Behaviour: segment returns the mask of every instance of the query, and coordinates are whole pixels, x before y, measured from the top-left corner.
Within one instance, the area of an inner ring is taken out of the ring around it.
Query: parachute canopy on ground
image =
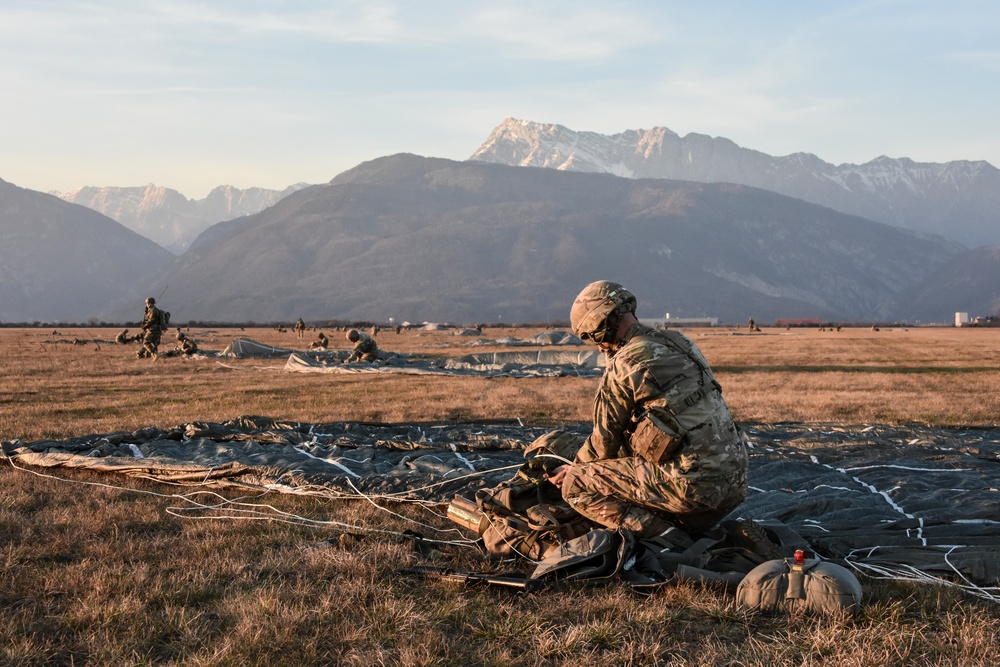
[[[294,351],[290,349],[279,348],[248,339],[244,338],[237,338],[232,341],[223,351],[220,356],[235,358],[271,358],[286,357]]]
[[[585,345],[584,341],[570,332],[554,330],[550,331],[542,331],[523,340],[527,342],[540,345]]]
[[[732,515],[794,530],[818,554],[874,576],[929,581],[942,579],[989,592],[1000,585],[1000,523],[997,519],[997,472],[1000,461],[1000,429],[940,429],[912,426],[854,426],[783,423],[744,425],[752,442],[748,498]],[[302,493],[309,488],[340,496],[381,493],[446,502],[458,492],[471,498],[477,488],[494,487],[523,462],[523,448],[549,429],[508,422],[377,424],[279,422],[265,417],[243,417],[223,424],[196,422],[166,429],[151,427],[135,431],[82,436],[61,441],[5,442],[2,447],[16,465],[85,467],[155,478]],[[590,429],[587,424],[570,424],[563,428],[583,435]]]
[[[598,350],[572,351],[555,350],[503,351],[467,355],[452,359],[405,354],[398,354],[380,350],[378,363],[341,364],[347,352],[341,350],[319,350],[299,351],[267,345],[244,338],[236,338],[226,347],[220,356],[234,358],[286,358],[285,370],[296,372],[353,373],[390,373],[500,376],[519,377],[600,376],[607,360]]]

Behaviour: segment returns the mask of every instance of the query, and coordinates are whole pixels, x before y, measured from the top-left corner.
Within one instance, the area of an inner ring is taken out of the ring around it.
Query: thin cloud
[[[396,9],[389,3],[368,1],[328,3],[317,5],[313,3],[284,3],[280,13],[268,8],[258,10],[250,3],[235,3],[225,7],[214,6],[206,7],[203,3],[181,2],[158,3],[152,9],[150,16],[157,22],[165,22],[175,27],[198,26],[203,30],[212,29],[221,33],[236,32],[245,35],[306,36],[324,40],[355,42],[385,42],[397,38],[402,32]]]
[[[881,153],[943,160],[973,146],[968,156],[1000,163],[992,110],[996,107],[1000,54],[995,43],[1000,5],[980,0],[945,5],[927,0],[849,0],[839,3],[722,2],[557,0],[420,0],[283,0],[0,0],[0,140],[6,161],[0,177],[26,187],[49,188],[42,175],[48,169],[53,183],[99,184],[91,179],[118,170],[130,179],[144,172],[171,187],[193,181],[192,162],[241,169],[240,173],[207,172],[205,187],[270,172],[270,185],[301,178],[306,164],[314,164],[323,181],[363,160],[401,151],[465,159],[506,115],[606,134],[656,126],[732,139],[740,145],[774,154],[807,151],[827,160],[864,161]],[[33,182],[23,182],[29,163]]]
[[[620,10],[615,6],[586,7],[576,4],[570,6],[541,3],[514,7],[489,7],[474,13],[461,23],[467,32],[465,40],[478,42],[483,39],[504,48],[505,55],[512,58],[569,61],[604,58],[640,45],[662,40],[668,35],[667,26],[661,24],[655,28],[640,15]]]
[[[994,50],[979,50],[948,54],[944,59],[985,70],[996,72],[1000,72],[1000,51]]]

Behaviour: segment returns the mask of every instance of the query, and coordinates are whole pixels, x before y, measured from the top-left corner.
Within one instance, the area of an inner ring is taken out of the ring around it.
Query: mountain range
[[[1000,245],[1000,170],[985,161],[955,161],[944,163],[918,163],[906,158],[881,157],[861,165],[843,164],[834,166],[807,152],[777,157],[739,146],[730,140],[691,133],[682,137],[665,127],[628,131],[613,135],[574,131],[564,126],[507,118],[493,130],[487,139],[469,159],[515,166],[543,167],[569,171],[608,173],[631,178],[662,178],[701,182],[725,182],[758,187],[850,214],[910,229],[942,235],[970,247]]]
[[[880,157],[862,165],[828,163],[807,152],[778,157],[738,146],[729,139],[693,133],[681,137],[665,127],[627,131],[613,135],[574,131],[561,125],[508,118],[501,122],[469,159],[515,166],[536,166],[568,171],[607,173],[630,178],[662,178],[700,182],[728,182],[766,189],[851,214],[917,231],[941,235],[971,248],[1000,245],[1000,171],[985,161],[955,161],[944,163],[918,163],[906,158]],[[215,223],[258,212],[307,185],[299,182],[282,190],[251,188],[244,190],[221,184],[200,200],[189,199],[175,190],[151,185],[136,187],[85,187],[67,192],[51,192],[60,198],[92,208],[151,239],[179,256],[202,231]]]
[[[282,191],[219,186],[203,200],[190,200],[167,187],[85,188],[55,197],[0,181],[0,322],[125,321],[138,319],[143,297],[163,293],[176,323],[312,320],[549,322],[565,320],[569,302],[583,284],[598,278],[620,279],[641,295],[641,317],[714,316],[727,323],[795,316],[840,321],[952,322],[955,310],[977,315],[995,314],[1000,304],[1000,249],[979,244],[997,234],[997,170],[984,161],[923,165],[901,158],[835,167],[804,153],[778,159],[703,135],[677,136],[664,127],[606,136],[507,118],[465,163],[403,154],[359,164],[323,185],[296,184]]]
[[[129,292],[129,288],[140,276],[171,263],[173,255],[152,241],[89,208],[69,203],[50,195],[21,188],[0,179],[0,322],[83,322],[100,314],[116,299]]]
[[[200,233],[215,223],[258,212],[271,206],[285,196],[307,186],[300,182],[281,191],[261,188],[238,189],[230,185],[221,185],[215,188],[203,199],[189,199],[175,190],[151,184],[139,187],[103,187],[87,186],[71,191],[50,193],[64,200],[93,209],[152,240],[177,255],[181,254]]]
[[[133,315],[143,296],[170,285],[164,300],[177,321],[291,321],[297,318],[385,321],[522,322],[564,321],[576,292],[591,280],[618,279],[639,295],[641,317],[662,318],[665,312],[685,316],[715,316],[729,322],[793,316],[845,321],[893,319],[910,307],[896,298],[962,252],[962,246],[942,238],[862,219],[760,189],[730,184],[707,184],[659,179],[628,179],[610,175],[445,160],[404,154],[377,159],[340,174],[329,183],[297,191],[260,213],[212,226],[181,257],[144,278],[129,300],[107,314],[112,321]]]

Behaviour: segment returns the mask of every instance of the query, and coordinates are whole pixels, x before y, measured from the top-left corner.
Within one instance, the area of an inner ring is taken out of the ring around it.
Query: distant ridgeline
[[[953,323],[955,312],[993,316],[1000,283],[1000,256],[986,248],[971,251],[942,238],[877,223],[760,189],[732,184],[645,179],[397,155],[366,162],[327,183],[298,190],[258,213],[211,225],[179,258],[97,212],[41,194],[0,183],[0,227],[13,242],[0,245],[0,265],[9,271],[0,282],[0,322],[135,322],[144,298],[169,288],[162,300],[177,322],[294,322],[299,316],[311,321],[565,323],[571,302],[582,286],[595,279],[593,267],[613,267],[616,275],[598,276],[621,281],[637,294],[641,319],[661,314],[731,323],[812,317],[824,322]]]
[[[574,131],[560,125],[505,118],[470,159],[514,166],[532,166],[570,171],[607,173],[634,178],[672,179],[708,183],[732,183],[760,188],[875,221],[947,237],[970,248],[1000,245],[1000,170],[985,161],[954,161],[946,163],[918,163],[906,158],[879,157],[867,163],[832,165],[807,152],[778,157],[740,146],[728,139],[692,133],[682,137],[665,127],[627,131],[613,135]]]

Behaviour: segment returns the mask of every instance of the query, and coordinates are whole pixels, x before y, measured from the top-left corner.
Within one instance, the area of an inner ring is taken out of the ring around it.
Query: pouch
[[[683,436],[652,412],[648,412],[637,425],[631,437],[630,442],[634,454],[653,464],[659,464],[669,459],[682,444]]]

